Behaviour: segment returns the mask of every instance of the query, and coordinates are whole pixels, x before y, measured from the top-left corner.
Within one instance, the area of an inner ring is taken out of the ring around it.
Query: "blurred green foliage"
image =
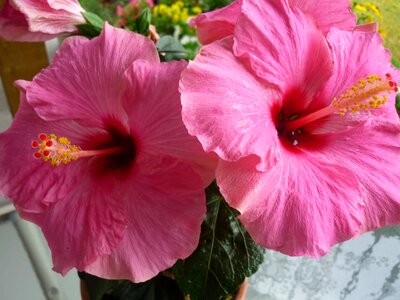
[[[391,50],[394,58],[398,61],[400,61],[400,51],[397,49],[400,49],[400,33],[399,29],[400,25],[400,1],[396,0],[354,0],[351,2],[366,6],[369,3],[374,5],[379,10],[380,14],[379,18],[372,20],[378,22],[380,30],[384,33],[384,45]],[[362,17],[356,9],[355,12],[359,18]]]
[[[227,5],[233,1],[234,0],[181,0],[184,2],[184,6],[188,8],[191,8],[197,6],[201,7],[204,12],[205,12],[217,9]],[[158,1],[155,1],[159,4],[165,4],[170,6],[174,3],[178,1],[176,0],[162,0]]]
[[[371,2],[367,2],[353,1],[352,4],[352,9],[355,14],[356,12],[357,18],[357,23],[360,24],[364,24],[377,22],[379,24],[380,21],[383,16],[379,6]],[[382,37],[386,37],[386,33],[382,27],[379,27],[379,31]]]
[[[103,19],[116,26],[125,28],[146,35],[150,34],[150,37],[157,41],[157,33],[160,37],[167,36],[173,36],[175,40],[179,41],[186,51],[184,59],[193,59],[200,46],[196,34],[196,30],[189,25],[189,20],[200,13],[217,9],[227,5],[233,0],[164,0],[154,1],[154,7],[148,7],[151,1],[139,0],[105,0],[101,1],[95,0],[79,0],[86,11],[96,14]],[[147,14],[147,19],[155,26],[155,30],[143,30],[144,22],[140,21],[144,9],[150,9],[151,15]],[[167,58],[175,57],[167,54]]]
[[[233,1],[231,0],[204,0],[202,1],[198,1],[196,2],[200,2],[200,6],[202,7],[204,11],[209,11],[217,9],[227,5],[231,3]]]
[[[114,23],[115,17],[115,5],[114,1],[109,1],[87,0],[79,0],[80,3],[85,10],[96,14],[102,18],[110,23]]]

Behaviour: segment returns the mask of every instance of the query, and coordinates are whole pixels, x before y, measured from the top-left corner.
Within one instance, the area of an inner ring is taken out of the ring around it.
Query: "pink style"
[[[32,82],[17,81],[21,94],[21,107],[10,129],[0,135],[0,194],[13,202],[22,217],[40,226],[51,249],[55,271],[66,274],[72,267],[108,279],[128,279],[135,282],[145,281],[173,265],[177,259],[187,258],[198,245],[201,224],[206,210],[204,188],[214,179],[216,160],[204,152],[197,139],[189,135],[182,121],[178,85],[182,70],[188,65],[186,61],[161,63],[153,41],[135,33],[106,25],[101,35],[91,40],[81,37],[72,37],[65,40],[50,66],[37,75]]]
[[[44,41],[62,35],[78,31],[75,26],[86,22],[81,13],[84,11],[77,0],[11,0],[6,0],[4,5],[0,13],[0,38],[11,41]]]
[[[394,104],[400,72],[391,65],[391,55],[382,45],[382,39],[376,31],[348,30],[348,23],[343,28],[324,29],[313,15],[290,5],[284,0],[242,0],[240,12],[230,36],[204,46],[199,55],[183,73],[180,88],[182,93],[183,119],[190,133],[198,138],[206,151],[218,153],[220,160],[216,173],[216,179],[222,193],[230,205],[240,211],[240,219],[254,239],[262,246],[294,256],[318,257],[327,253],[331,246],[359,235],[366,231],[400,223],[400,123]],[[329,1],[338,15],[330,20],[344,20],[348,14],[348,1]]]

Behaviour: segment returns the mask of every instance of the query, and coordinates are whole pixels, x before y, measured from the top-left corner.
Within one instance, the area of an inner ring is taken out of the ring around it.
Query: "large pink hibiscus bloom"
[[[243,12],[239,17],[234,36],[208,44],[182,74],[181,86],[184,122],[192,135],[197,136],[206,151],[217,153],[221,159],[216,175],[218,184],[227,201],[241,212],[240,218],[254,239],[263,246],[291,255],[317,257],[326,253],[332,245],[349,239],[365,231],[400,223],[400,124],[394,105],[397,88],[395,81],[400,79],[399,71],[391,66],[391,54],[383,48],[379,34],[375,32],[347,31],[333,28],[325,37],[309,16],[296,9],[291,10],[286,1],[276,0],[243,1]]]
[[[341,29],[353,29],[356,25],[356,17],[351,11],[351,2],[347,0],[288,0],[289,5],[295,9],[300,10],[314,19],[318,26],[325,34],[333,27],[337,27]],[[204,45],[228,36],[233,35],[234,29],[241,12],[242,0],[235,0],[229,5],[220,9],[198,15],[196,18],[191,20],[191,25],[197,27],[198,35],[200,42]],[[367,29],[372,29],[369,25]]]
[[[0,13],[0,37],[7,40],[14,41],[43,41],[65,34],[77,31],[76,24],[86,23],[82,15],[83,9],[77,0],[61,0],[56,1],[52,0],[6,0],[4,5]]]
[[[30,82],[21,81],[17,83],[21,91],[21,107],[10,129],[0,135],[0,194],[13,201],[21,216],[40,225],[52,251],[54,270],[63,274],[74,267],[105,278],[125,278],[136,282],[146,280],[172,265],[179,258],[184,258],[191,254],[198,244],[201,223],[205,212],[205,198],[204,187],[214,178],[214,161],[205,154],[199,142],[188,134],[181,118],[181,108],[178,84],[181,73],[187,62],[160,63],[154,43],[142,36],[106,25],[101,36],[90,41],[81,37],[67,38],[51,64]]]

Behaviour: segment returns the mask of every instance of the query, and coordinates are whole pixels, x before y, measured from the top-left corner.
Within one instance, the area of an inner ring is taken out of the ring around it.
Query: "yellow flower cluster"
[[[353,10],[356,14],[358,18],[359,23],[363,24],[375,22],[379,22],[383,16],[382,15],[381,11],[378,6],[371,2],[366,2],[360,3],[357,1],[353,1]],[[380,28],[379,27],[379,31],[384,38],[386,35],[384,31]]]
[[[382,16],[380,9],[374,4],[370,2],[365,2],[367,3],[361,4],[359,3],[355,4],[354,9],[357,12],[362,13],[366,13],[367,17],[368,17],[370,22],[373,22],[375,18],[373,17],[375,16],[379,18],[383,17]]]
[[[161,3],[154,6],[153,11],[153,16],[156,18],[162,17],[170,19],[173,24],[186,23],[189,18],[192,14],[196,15],[202,12],[202,9],[198,6],[193,7],[190,12],[188,7],[184,7],[184,2],[180,0],[174,2],[171,6]]]

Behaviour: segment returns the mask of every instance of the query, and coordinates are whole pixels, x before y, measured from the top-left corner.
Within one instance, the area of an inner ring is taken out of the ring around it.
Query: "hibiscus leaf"
[[[185,260],[181,260],[174,266],[173,271],[177,279],[178,284],[185,295],[190,295],[190,300],[211,300],[220,298],[234,293],[245,279],[255,273],[263,260],[264,249],[256,245],[237,218],[238,213],[227,205],[220,193],[217,186],[214,184],[207,189],[207,214],[203,223],[199,246],[191,256]]]
[[[101,300],[103,297],[103,295],[117,287],[119,283],[119,281],[115,280],[108,280],[101,278],[82,272],[78,272],[78,275],[82,281],[84,281],[85,286],[89,294],[90,298],[90,300]]]

